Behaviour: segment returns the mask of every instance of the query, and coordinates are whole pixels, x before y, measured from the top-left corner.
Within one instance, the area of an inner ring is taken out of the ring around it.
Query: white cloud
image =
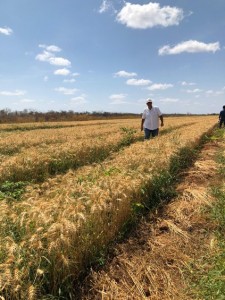
[[[61,47],[60,49],[59,47],[54,45],[51,45],[46,47],[47,51],[56,52],[60,52],[61,51]]]
[[[202,92],[202,90],[197,88],[196,89],[188,90],[185,91],[188,93],[197,93]]]
[[[77,105],[82,105],[86,103],[87,103],[86,96],[87,95],[83,94],[82,95],[75,97],[71,98],[71,103]]]
[[[78,90],[74,88],[75,89],[70,89],[63,87],[58,87],[60,88],[55,88],[55,91],[62,93],[65,95],[71,95],[76,94],[74,93],[78,91]]]
[[[71,76],[75,77],[81,75],[78,73],[72,73]]]
[[[134,28],[141,29],[151,28],[157,26],[161,26],[165,27],[174,25],[178,25],[183,18],[183,10],[176,7],[165,6],[161,8],[159,3],[154,3],[150,2],[147,4],[142,5],[138,4],[132,4],[126,1],[125,5],[117,15],[117,21],[124,24],[128,27]]]
[[[172,103],[179,102],[179,99],[175,98],[164,98],[158,101],[161,101],[159,102]]]
[[[127,78],[128,77],[133,77],[138,75],[134,72],[127,72],[122,70],[120,71],[119,71],[113,75],[116,77],[123,77]]]
[[[123,104],[128,102],[124,100],[126,97],[126,95],[125,94],[112,94],[109,98],[113,101],[109,104]]]
[[[21,99],[20,102],[23,103],[31,103],[35,102],[35,100],[24,98],[25,99]]]
[[[52,65],[69,67],[71,64],[71,62],[69,60],[62,57],[56,57],[54,52],[60,52],[61,50],[60,48],[54,45],[49,46],[43,45],[39,45],[40,48],[44,48],[43,52],[37,55],[36,55],[35,59],[43,62],[47,62],[51,64]]]
[[[49,76],[44,76],[44,81],[47,82],[49,78],[47,77]]]
[[[60,57],[50,57],[49,59],[49,63],[53,65],[60,66],[67,66],[67,67],[71,65],[71,62],[67,59]]]
[[[212,90],[208,90],[205,92],[207,97],[214,97],[224,94],[224,91],[223,90],[217,91]]]
[[[106,11],[110,11],[110,10],[114,12],[115,13],[116,11],[113,5],[112,1],[108,0],[103,0],[98,12],[101,13],[105,13]]]
[[[54,71],[55,76],[56,75],[59,75],[66,76],[70,74],[70,71],[68,69],[64,68],[63,69],[59,69]]]
[[[222,90],[220,91],[216,91],[216,95],[218,95],[216,96],[224,94],[224,91]]]
[[[45,62],[49,62],[49,60],[53,55],[53,54],[49,52],[44,50],[43,52],[37,55],[35,59],[41,61]]]
[[[126,94],[112,94],[109,98],[113,100],[116,99],[122,99],[126,98]]]
[[[74,83],[76,81],[73,77],[72,79],[64,79],[63,82],[68,83]]]
[[[0,95],[7,96],[22,96],[26,94],[26,91],[22,90],[15,90],[14,92],[8,91],[2,91],[1,90]]]
[[[12,29],[8,27],[3,27],[5,28],[0,27],[0,34],[9,35],[10,35],[14,32],[13,31]]]
[[[157,90],[165,90],[174,86],[171,84],[165,84],[157,83],[155,84],[154,84],[147,88],[147,89],[152,91]]]
[[[215,92],[212,90],[207,90],[206,93],[207,95],[211,95]]]
[[[39,47],[42,48],[46,49],[47,51],[54,52],[60,52],[61,50],[62,49],[57,46],[53,45],[48,46],[43,44],[40,44]]]
[[[159,49],[158,54],[161,55],[171,55],[183,53],[183,52],[192,53],[207,52],[211,52],[215,53],[216,51],[220,50],[220,46],[219,42],[212,43],[208,43],[208,44],[194,40],[191,40],[187,41],[180,43],[173,47],[168,46],[170,45],[163,46],[163,47]]]
[[[141,86],[145,86],[151,84],[151,81],[150,80],[140,79],[128,79],[126,82],[127,85]]]
[[[189,86],[196,85],[196,83],[188,82],[185,81],[181,82],[181,85],[184,86]]]

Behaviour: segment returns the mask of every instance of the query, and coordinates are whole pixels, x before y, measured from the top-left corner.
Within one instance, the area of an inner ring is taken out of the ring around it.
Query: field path
[[[220,152],[225,150],[225,141],[212,140],[204,145],[199,158],[195,163],[193,167],[187,171],[182,182],[177,187],[178,196],[165,206],[149,214],[147,218],[143,219],[137,229],[124,243],[117,245],[113,252],[112,257],[102,270],[92,272],[86,280],[82,294],[76,299],[89,300],[142,300],[146,299],[157,300],[195,300],[188,292],[184,272],[192,261],[207,252],[213,247],[214,238],[212,231],[214,224],[207,219],[207,216],[202,213],[202,208],[206,205],[210,205],[214,199],[209,195],[209,188],[216,180],[218,166],[215,159],[216,155]]]

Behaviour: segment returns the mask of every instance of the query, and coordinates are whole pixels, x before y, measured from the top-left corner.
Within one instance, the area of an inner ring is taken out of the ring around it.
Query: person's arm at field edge
[[[145,119],[142,118],[141,123],[141,132],[143,130],[143,126]]]
[[[161,121],[161,127],[165,126],[164,125],[163,115],[159,116],[159,117]]]

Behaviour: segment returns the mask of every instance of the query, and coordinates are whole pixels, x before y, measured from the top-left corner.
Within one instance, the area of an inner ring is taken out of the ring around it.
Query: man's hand
[[[141,122],[141,131],[143,131],[144,119],[142,119]]]

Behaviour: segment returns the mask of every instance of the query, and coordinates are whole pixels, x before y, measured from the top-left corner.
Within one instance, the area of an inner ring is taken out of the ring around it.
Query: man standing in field
[[[141,128],[141,132],[144,128],[144,138],[146,139],[150,139],[150,136],[154,137],[158,135],[159,129],[159,118],[161,121],[161,126],[164,126],[163,120],[163,116],[159,108],[152,105],[152,101],[151,99],[147,99],[146,103],[148,108],[144,110],[143,115],[142,113]]]
[[[219,128],[221,128],[223,123],[225,128],[225,106],[224,104],[223,109],[224,110],[220,111],[219,118]]]

